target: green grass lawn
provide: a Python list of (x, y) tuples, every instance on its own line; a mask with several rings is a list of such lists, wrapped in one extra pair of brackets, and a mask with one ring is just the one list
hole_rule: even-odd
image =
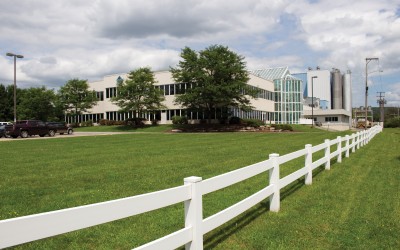
[[(88, 204), (151, 192), (183, 184), (183, 178), (190, 176), (200, 176), (205, 179), (267, 159), (270, 153), (284, 154), (301, 149), (308, 143), (315, 145), (347, 133), (329, 133), (314, 129), (311, 133), (203, 133), (191, 134), (135, 133), (122, 135), (64, 138), (63, 139), (6, 141), (1, 142), (0, 209), (0, 219), (4, 219)], [(399, 183), (399, 130), (389, 129), (340, 164), (333, 164), (331, 171), (316, 170), (312, 186), (305, 186), (300, 182), (293, 184), (282, 192), (281, 213), (269, 213), (265, 201), (242, 215), (205, 236), (205, 249), (319, 248), (361, 248), (365, 246), (395, 248), (400, 246), (397, 236), (400, 224)], [(39, 241), (22, 245), (16, 248), (30, 249), (57, 248), (86, 249), (118, 249), (135, 247), (182, 228), (184, 224), (183, 203), (171, 207)], [(268, 174), (262, 174), (246, 181), (204, 197), (204, 218), (209, 216), (245, 198), (268, 184)], [(282, 166), (282, 177), (303, 165), (303, 158)]]

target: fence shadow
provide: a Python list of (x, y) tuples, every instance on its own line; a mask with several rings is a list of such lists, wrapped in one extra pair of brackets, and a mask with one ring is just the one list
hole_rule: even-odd
[[(204, 249), (213, 249), (219, 244), (223, 242), (227, 239), (232, 235), (246, 226), (259, 217), (270, 211), (269, 210), (269, 200), (267, 199), (263, 201), (237, 217), (231, 221), (225, 224), (219, 228), (207, 234), (209, 236), (205, 236)], [(305, 186), (305, 177), (303, 177), (284, 188), (281, 192), (281, 201), (285, 200), (288, 197), (300, 189)], [(313, 171), (313, 178), (317, 176), (324, 171), (324, 165), (321, 165)]]
[(240, 230), (259, 217), (269, 211), (269, 201), (264, 201), (251, 208), (247, 211), (241, 215), (217, 229), (208, 234), (205, 238), (204, 245), (204, 249), (213, 249), (219, 244), (223, 242), (238, 231)]

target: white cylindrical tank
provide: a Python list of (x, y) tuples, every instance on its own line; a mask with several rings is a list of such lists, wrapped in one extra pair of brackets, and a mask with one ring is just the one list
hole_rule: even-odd
[(343, 109), (350, 112), (352, 111), (352, 85), (351, 76), (351, 72), (349, 69), (346, 74), (343, 75)]
[(342, 95), (343, 95), (342, 85), (343, 85), (342, 81), (342, 77), (339, 70), (337, 69), (333, 69), (331, 73), (332, 79), (332, 85), (333, 83), (332, 90), (333, 90), (332, 93), (333, 96), (332, 101), (333, 103), (332, 108), (335, 109), (343, 109), (343, 99)]

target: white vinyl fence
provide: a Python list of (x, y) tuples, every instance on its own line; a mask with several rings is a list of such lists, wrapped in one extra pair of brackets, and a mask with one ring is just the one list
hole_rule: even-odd
[[(350, 153), (365, 145), (378, 133), (382, 131), (382, 127), (376, 126), (369, 129), (332, 140), (327, 140), (323, 143), (315, 146), (307, 144), (304, 149), (281, 156), (277, 154), (269, 154), (270, 159), (205, 180), (200, 177), (189, 177), (184, 179), (184, 185), (168, 189), (136, 196), (78, 207), (15, 218), (0, 221), (0, 249), (61, 234), (109, 222), (158, 209), (178, 203), (184, 202), (185, 210), (185, 227), (171, 234), (141, 246), (136, 249), (174, 249), (184, 245), (189, 249), (203, 249), (203, 235), (220, 226), (267, 198), (270, 200), (270, 211), (278, 212), (280, 208), (280, 190), (305, 175), (305, 184), (310, 185), (312, 181), (312, 171), (319, 166), (325, 164), (325, 169), (330, 170), (330, 160), (336, 156), (339, 164), (342, 160), (342, 154), (345, 153), (345, 157), (349, 157)], [(202, 207), (202, 196), (245, 180), (269, 170), (269, 185), (243, 200), (203, 220)], [(280, 179), (279, 165), (284, 163), (305, 155), (304, 167)], [(324, 149), (324, 157), (313, 162), (313, 153)], [(330, 152), (331, 145), (337, 145), (337, 150)]]

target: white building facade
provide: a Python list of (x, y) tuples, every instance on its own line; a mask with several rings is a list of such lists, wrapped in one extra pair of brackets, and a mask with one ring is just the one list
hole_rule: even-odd
[[(226, 110), (216, 109), (214, 113), (209, 117), (205, 117), (205, 114), (201, 112), (192, 112), (174, 103), (176, 95), (183, 93), (188, 86), (184, 83), (175, 83), (169, 71), (159, 71), (154, 73), (156, 81), (156, 87), (163, 90), (165, 98), (163, 104), (166, 108), (156, 112), (143, 114), (143, 116), (149, 123), (152, 121), (158, 121), (159, 124), (171, 124), (173, 116), (186, 116), (191, 123), (198, 123), (202, 120), (210, 118), (215, 121), (217, 121), (222, 118), (223, 114), (226, 114)], [(96, 91), (98, 102), (93, 108), (78, 116), (78, 122), (92, 121), (96, 123), (102, 119), (121, 121), (134, 117), (132, 112), (119, 112), (119, 107), (111, 102), (111, 98), (117, 95), (117, 81), (127, 79), (127, 74), (106, 75), (102, 80), (91, 82), (89, 84), (90, 89)], [(274, 83), (265, 79), (259, 77), (250, 73), (247, 84), (256, 89), (260, 92), (257, 98), (251, 98), (251, 104), (253, 110), (246, 112), (236, 108), (231, 108), (227, 107), (230, 116), (236, 116), (242, 118), (258, 119), (271, 124), (274, 120)], [(70, 123), (73, 122), (73, 117), (66, 116), (66, 122)]]
[[(349, 129), (351, 126), (351, 109), (352, 105), (351, 80), (351, 72), (347, 71), (345, 74), (341, 74), (340, 70), (333, 68), (332, 71), (326, 70), (322, 70), (318, 67), (316, 71), (311, 69), (304, 73), (294, 74), (292, 75), (301, 77), (306, 80), (303, 84), (304, 99), (303, 104), (303, 118), (313, 120), (318, 123), (324, 125), (324, 124), (328, 125), (332, 128), (337, 127), (340, 131), (343, 128)], [(307, 124), (311, 124), (311, 122), (306, 121)]]

